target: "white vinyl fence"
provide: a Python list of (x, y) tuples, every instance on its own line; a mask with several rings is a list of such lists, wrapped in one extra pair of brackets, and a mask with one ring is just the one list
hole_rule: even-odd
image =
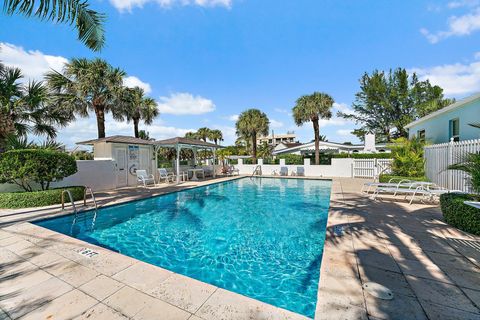
[(391, 165), (392, 159), (353, 159), (353, 177), (364, 178), (375, 178), (379, 175), (383, 173), (383, 174), (387, 174), (391, 172)]
[(453, 190), (471, 191), (469, 176), (462, 171), (454, 170), (447, 170), (450, 165), (462, 162), (466, 154), (471, 153), (476, 153), (480, 152), (480, 139), (457, 142), (454, 142), (425, 146), (425, 165), (426, 175), (429, 180), (443, 187)]

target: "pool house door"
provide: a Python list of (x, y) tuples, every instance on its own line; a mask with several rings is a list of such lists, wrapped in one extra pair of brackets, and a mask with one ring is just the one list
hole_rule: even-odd
[(123, 187), (127, 186), (127, 182), (126, 153), (126, 149), (124, 148), (116, 148), (115, 150), (116, 172), (116, 184), (117, 188), (119, 187)]

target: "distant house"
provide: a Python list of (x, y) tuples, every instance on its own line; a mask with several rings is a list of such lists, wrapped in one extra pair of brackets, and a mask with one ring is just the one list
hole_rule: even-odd
[(294, 143), (296, 139), (296, 137), (295, 133), (291, 132), (287, 132), (286, 134), (278, 134), (266, 136), (262, 136), (257, 139), (257, 145), (261, 145), (265, 143), (266, 143), (271, 146), (276, 146), (282, 143)]
[[(346, 144), (331, 142), (320, 141), (319, 146), (320, 152), (327, 153), (369, 153), (390, 152), (390, 151), (386, 144), (375, 144), (375, 135), (365, 135), (365, 144)], [(291, 154), (302, 155), (307, 155), (315, 152), (315, 141), (303, 144), (299, 143), (282, 143), (276, 146), (273, 152), (273, 155)]]
[(418, 137), (423, 140), (436, 144), (452, 141), (458, 141), (476, 139), (480, 138), (480, 130), (469, 125), (470, 124), (480, 122), (480, 93), (476, 94), (459, 101), (424, 117), (420, 118), (406, 126), (409, 132), (409, 138)]

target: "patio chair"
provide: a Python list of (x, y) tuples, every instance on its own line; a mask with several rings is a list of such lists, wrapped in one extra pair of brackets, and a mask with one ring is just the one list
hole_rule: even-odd
[(280, 170), (280, 176), (288, 176), (288, 167), (281, 167)]
[(173, 182), (175, 182), (174, 181), (176, 177), (177, 176), (172, 173), (170, 173), (164, 168), (158, 168), (158, 175), (159, 173), (158, 183), (161, 183), (163, 179), (166, 183)]
[(149, 183), (153, 183), (154, 186), (156, 186), (155, 179), (153, 175), (152, 174), (148, 175), (146, 170), (136, 170), (137, 181), (137, 185), (140, 184), (141, 184), (146, 188)]
[(226, 175), (228, 176), (232, 176), (239, 175), (239, 169), (238, 169), (233, 166), (228, 166), (227, 170), (226, 171)]
[(434, 201), (439, 198), (441, 194), (454, 192), (457, 193), (463, 191), (455, 190), (449, 190), (438, 186), (433, 183), (429, 182), (416, 182), (412, 182), (409, 187), (406, 187), (401, 185), (397, 187), (378, 187), (375, 191), (373, 195), (372, 199), (375, 200), (379, 193), (393, 193), (394, 198), (399, 194), (404, 195), (406, 200), (410, 196), (409, 204), (412, 204), (415, 199), (415, 197), (419, 197), (422, 202), (425, 200)]
[(365, 189), (365, 187), (367, 187), (366, 194), (370, 194), (368, 193), (370, 192), (372, 187), (399, 187), (403, 185), (408, 187), (410, 184), (414, 182), (414, 181), (408, 179), (398, 178), (391, 178), (387, 183), (377, 182), (367, 182), (363, 184), (361, 191), (363, 193)]
[(301, 166), (297, 167), (296, 175), (299, 176), (305, 176), (305, 171), (304, 167), (299, 167)]

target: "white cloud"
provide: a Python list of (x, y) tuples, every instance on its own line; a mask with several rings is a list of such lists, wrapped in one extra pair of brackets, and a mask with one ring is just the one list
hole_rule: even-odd
[(227, 8), (231, 8), (232, 4), (232, 0), (110, 0), (110, 2), (118, 11), (123, 12), (131, 12), (133, 8), (137, 7), (141, 8), (147, 3), (156, 3), (162, 7), (166, 8), (175, 5), (189, 6), (190, 5), (204, 7), (214, 7), (218, 6)]
[(150, 94), (152, 90), (150, 84), (142, 81), (138, 78), (134, 76), (127, 76), (129, 77), (125, 77), (123, 81), (124, 86), (131, 88), (135, 87), (139, 87), (143, 89), (146, 94)]
[(215, 105), (212, 100), (207, 99), (200, 96), (194, 96), (189, 93), (174, 93), (167, 97), (164, 96), (159, 98), (158, 107), (159, 111), (164, 114), (185, 115), (197, 115), (206, 113), (211, 112), (215, 110)]
[(44, 74), (52, 69), (60, 71), (69, 60), (61, 56), (47, 55), (37, 50), (26, 50), (22, 47), (7, 43), (0, 42), (0, 61), (10, 67), (17, 67), (21, 69), (26, 81), (30, 79), (35, 80), (42, 80)]
[(273, 119), (268, 120), (270, 121), (270, 127), (273, 128), (280, 128), (284, 127), (284, 123), (281, 122)]
[(235, 114), (231, 115), (224, 118), (230, 121), (238, 121), (239, 117), (239, 115), (238, 114)]
[(337, 135), (342, 136), (350, 136), (352, 131), (354, 130), (351, 129), (340, 129), (336, 131)]
[(474, 32), (480, 30), (480, 8), (477, 7), (470, 12), (460, 16), (452, 16), (448, 18), (448, 27), (446, 31), (431, 32), (427, 29), (423, 28), (419, 31), (428, 39), (428, 41), (434, 44), (444, 39), (454, 36), (465, 36), (469, 35)]
[(415, 72), (419, 76), (420, 80), (424, 80), (428, 79), (431, 83), (439, 86), (443, 88), (446, 95), (451, 96), (463, 95), (472, 93), (478, 91), (480, 87), (480, 61), (470, 62), (472, 63), (461, 64), (463, 63), (448, 64), (424, 68), (412, 68), (409, 72)]
[(480, 1), (478, 0), (462, 0), (458, 1), (453, 1), (448, 3), (447, 6), (448, 8), (453, 9), (464, 7), (472, 7), (476, 6), (480, 4)]
[(339, 103), (335, 102), (333, 105), (334, 113), (338, 112), (339, 111), (345, 113), (351, 113), (353, 112), (350, 108), (346, 103)]

